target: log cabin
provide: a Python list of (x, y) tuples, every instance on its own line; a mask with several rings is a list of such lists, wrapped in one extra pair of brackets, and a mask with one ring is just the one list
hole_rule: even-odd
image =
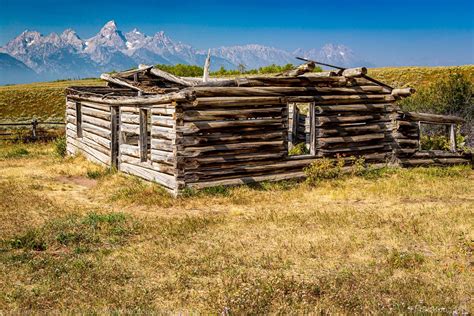
[[(458, 117), (400, 111), (396, 101), (413, 93), (413, 88), (395, 89), (368, 76), (366, 68), (342, 69), (336, 72), (312, 72), (315, 63), (309, 62), (289, 71), (273, 76), (256, 76), (227, 79), (219, 78), (200, 79), (175, 76), (151, 66), (140, 66), (136, 69), (113, 74), (104, 74), (100, 77), (107, 82), (107, 86), (74, 86), (66, 89), (67, 150), (70, 155), (81, 153), (92, 161), (158, 183), (176, 196), (186, 188), (203, 188), (212, 186), (244, 184), (254, 182), (304, 178), (304, 168), (317, 159), (324, 158), (362, 156), (367, 163), (407, 167), (416, 166), (470, 164), (473, 156), (456, 150), (456, 126), (465, 122)], [(420, 148), (420, 124), (444, 124), (449, 132), (451, 151), (425, 151)], [(298, 156), (291, 154), (296, 145), (303, 149)]]

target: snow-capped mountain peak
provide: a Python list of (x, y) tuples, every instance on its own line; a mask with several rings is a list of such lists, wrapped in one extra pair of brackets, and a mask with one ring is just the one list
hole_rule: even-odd
[[(50, 79), (86, 77), (96, 76), (105, 71), (128, 69), (141, 63), (146, 64), (178, 64), (203, 65), (207, 55), (207, 49), (199, 50), (185, 43), (173, 40), (164, 31), (160, 31), (150, 36), (136, 28), (126, 33), (121, 32), (113, 19), (104, 25), (96, 35), (83, 41), (73, 29), (67, 29), (59, 34), (54, 33), (44, 36), (35, 31), (26, 30), (0, 48), (0, 52), (6, 53), (22, 62), (39, 74), (46, 80)], [(255, 43), (251, 44), (211, 48), (211, 69), (216, 70), (222, 66), (228, 69), (235, 69), (240, 65), (244, 65), (246, 69), (257, 68), (272, 64), (284, 65), (289, 63), (296, 64), (300, 63), (293, 57), (298, 56), (345, 67), (362, 65), (350, 48), (342, 45), (328, 44), (321, 49), (297, 49), (292, 52)]]

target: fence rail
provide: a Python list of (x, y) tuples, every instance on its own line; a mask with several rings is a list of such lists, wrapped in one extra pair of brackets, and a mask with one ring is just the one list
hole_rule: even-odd
[[(58, 134), (51, 131), (57, 131), (61, 129), (65, 124), (64, 122), (52, 121), (43, 121), (41, 122), (36, 119), (32, 119), (31, 121), (27, 122), (6, 122), (0, 123), (0, 141), (27, 141), (48, 140), (56, 138)], [(42, 126), (49, 126), (49, 128), (42, 128)]]

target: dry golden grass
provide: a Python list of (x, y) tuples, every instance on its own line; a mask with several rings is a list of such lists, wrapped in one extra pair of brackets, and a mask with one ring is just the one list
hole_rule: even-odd
[(431, 83), (435, 82), (440, 79), (447, 77), (451, 73), (459, 73), (464, 75), (474, 83), (474, 65), (467, 65), (463, 66), (421, 67), (395, 67), (373, 68), (369, 69), (368, 74), (373, 77), (394, 87), (411, 87), (416, 89), (427, 86)]
[(13, 145), (0, 147), (0, 312), (60, 312), (66, 310), (80, 312), (188, 312), (245, 314), (314, 312), (355, 313), (435, 313), (472, 312), (474, 227), (474, 172), (466, 167), (401, 170), (387, 170), (370, 178), (351, 177), (323, 182), (316, 187), (291, 182), (231, 188), (218, 188), (199, 193), (192, 193), (175, 200), (166, 195), (158, 186), (98, 167), (80, 157), (61, 159), (55, 157), (50, 145)]
[(104, 82), (98, 79), (87, 79), (83, 80), (69, 80), (50, 82), (36, 83), (6, 86), (0, 86), (0, 121), (17, 121), (30, 120), (35, 117), (42, 121), (59, 121), (63, 120), (65, 113), (65, 95), (64, 91), (66, 87), (72, 86), (89, 85), (104, 85)]

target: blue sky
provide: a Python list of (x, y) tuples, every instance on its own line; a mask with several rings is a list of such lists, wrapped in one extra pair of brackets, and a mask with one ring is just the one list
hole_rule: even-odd
[(21, 0), (0, 0), (0, 44), (2, 45), (26, 29), (36, 30), (44, 34), (59, 32), (69, 27), (75, 29), (82, 38), (93, 36), (107, 21), (113, 19), (124, 33), (136, 26), (148, 35), (163, 30), (174, 39), (188, 43), (198, 48), (204, 48), (238, 44), (257, 43), (289, 50), (300, 48), (319, 48), (326, 43), (334, 43), (348, 45), (361, 57), (378, 65), (435, 65), (474, 64), (474, 0), (469, 0), (371, 1), (328, 0), (324, 1), (270, 1), (266, 0), (256, 1), (152, 1), (134, 0), (68, 1), (46, 0), (41, 1)]

